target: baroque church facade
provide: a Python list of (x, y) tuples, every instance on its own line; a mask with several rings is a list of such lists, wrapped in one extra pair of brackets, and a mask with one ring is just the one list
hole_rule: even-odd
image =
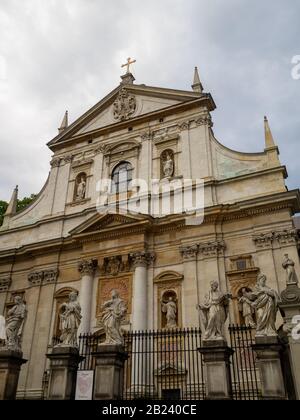
[[(22, 367), (17, 394), (19, 398), (41, 398), (43, 390), (43, 375), (48, 366), (46, 355), (51, 350), (52, 339), (60, 334), (60, 307), (72, 291), (77, 292), (82, 311), (81, 333), (102, 334), (101, 306), (109, 297), (112, 290), (117, 290), (127, 305), (127, 318), (123, 326), (124, 330), (158, 330), (167, 327), (162, 303), (172, 299), (176, 304), (177, 327), (199, 327), (199, 316), (195, 306), (203, 301), (212, 281), (217, 280), (222, 291), (232, 294), (229, 323), (241, 324), (245, 322), (238, 302), (244, 288), (253, 290), (259, 272), (266, 274), (269, 286), (280, 292), (286, 287), (285, 274), (282, 264), (285, 254), (289, 255), (299, 271), (299, 234), (292, 217), (300, 210), (299, 190), (289, 191), (286, 186), (287, 171), (279, 159), (279, 151), (265, 118), (265, 149), (258, 153), (243, 153), (226, 148), (214, 136), (212, 114), (216, 107), (212, 96), (204, 91), (196, 68), (192, 90), (187, 91), (138, 85), (129, 71), (122, 77), (120, 85), (70, 126), (66, 114), (58, 135), (47, 144), (53, 153), (49, 176), (43, 188), (33, 203), (23, 211), (16, 213), (17, 188), (13, 194), (0, 231), (0, 314), (5, 315), (12, 305), (15, 296), (23, 296), (28, 312), (23, 331), (22, 348), (27, 363)], [(138, 212), (104, 211), (98, 202), (121, 203), (133, 193), (130, 180), (142, 179), (150, 186), (153, 179), (174, 181), (202, 179), (204, 183), (204, 217), (202, 223), (188, 223), (195, 216), (182, 212), (155, 216)], [(99, 189), (99, 180), (113, 179), (113, 189)]]

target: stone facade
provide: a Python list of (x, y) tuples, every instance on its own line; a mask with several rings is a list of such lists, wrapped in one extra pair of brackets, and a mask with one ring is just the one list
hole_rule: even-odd
[[(129, 307), (124, 329), (157, 329), (162, 327), (160, 298), (169, 290), (177, 298), (179, 327), (199, 326), (199, 321), (196, 306), (202, 300), (212, 280), (218, 280), (222, 291), (232, 293), (237, 298), (242, 287), (252, 287), (259, 269), (267, 275), (269, 285), (280, 293), (285, 287), (285, 274), (281, 264), (284, 254), (289, 254), (296, 264), (295, 270), (299, 273), (299, 237), (292, 216), (299, 211), (300, 204), (299, 191), (287, 191), (285, 184), (286, 171), (279, 161), (277, 146), (267, 147), (263, 152), (250, 154), (233, 151), (218, 142), (213, 133), (212, 113), (216, 106), (210, 94), (195, 91), (184, 91), (151, 87), (132, 84), (133, 78), (126, 77), (116, 89), (70, 126), (64, 128), (48, 145), (53, 152), (49, 178), (34, 203), (20, 213), (7, 216), (5, 225), (0, 230), (0, 314), (4, 314), (16, 293), (22, 294), (29, 309), (23, 339), (23, 353), (28, 362), (21, 370), (18, 393), (19, 398), (41, 398), (43, 373), (48, 367), (46, 356), (57, 328), (57, 297), (78, 290), (83, 316), (82, 328), (95, 332), (102, 331), (99, 316), (100, 308), (112, 289), (117, 288)], [(173, 167), (171, 172), (174, 179), (204, 179), (205, 211), (204, 222), (200, 225), (186, 224), (186, 215), (172, 215), (160, 218), (141, 214), (105, 214), (97, 211), (97, 205), (102, 198), (96, 186), (99, 180), (110, 177), (119, 162), (129, 162), (132, 167), (132, 177), (143, 179), (148, 182), (162, 177), (161, 155), (167, 150), (172, 152)], [(85, 179), (85, 189), (80, 201), (74, 191), (80, 179)], [(240, 322), (237, 307), (231, 304), (230, 323)], [(110, 195), (111, 201), (121, 199), (115, 195)], [(250, 267), (242, 262), (251, 259)]]

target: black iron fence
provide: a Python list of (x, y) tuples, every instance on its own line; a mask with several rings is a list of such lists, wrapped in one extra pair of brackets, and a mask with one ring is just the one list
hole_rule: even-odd
[(241, 326), (229, 325), (230, 347), (235, 351), (232, 357), (231, 370), (232, 390), (233, 394), (232, 397), (236, 400), (256, 400), (261, 399), (259, 372), (257, 368), (255, 351), (254, 353), (252, 346), (255, 342), (255, 330), (247, 326)]
[(124, 392), (124, 400), (141, 399), (145, 399), (164, 400), (169, 399), (200, 400), (205, 397), (205, 388), (204, 373), (202, 357), (198, 350), (201, 346), (201, 333), (200, 329), (190, 329), (180, 329), (156, 331), (141, 331), (128, 333), (125, 337), (125, 347), (129, 357), (125, 365)]
[[(124, 335), (125, 349), (128, 354), (128, 358), (125, 364), (123, 399), (127, 400), (140, 399), (167, 400), (203, 400), (206, 394), (205, 371), (202, 356), (198, 350), (202, 345), (200, 328), (189, 328), (187, 329), (178, 329), (154, 331), (145, 331), (129, 332)], [(256, 363), (256, 357), (252, 347), (255, 342), (255, 331), (251, 327), (230, 325), (228, 332), (229, 336), (228, 344), (234, 352), (231, 361), (232, 399), (237, 400), (256, 400), (261, 399), (261, 390), (259, 374)], [(92, 334), (85, 334), (79, 336), (79, 350), (84, 359), (79, 366), (79, 370), (95, 370), (95, 359), (93, 355), (103, 338)], [(57, 344), (57, 340), (53, 340), (53, 345)]]

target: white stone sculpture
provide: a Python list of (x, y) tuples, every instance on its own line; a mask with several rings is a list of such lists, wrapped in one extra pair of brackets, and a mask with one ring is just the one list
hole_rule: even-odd
[(209, 292), (205, 298), (204, 304), (197, 305), (197, 309), (198, 309), (200, 313), (202, 326), (204, 329), (204, 334), (203, 339), (207, 341), (221, 340), (225, 340), (224, 329), (224, 325), (228, 316), (228, 311), (229, 301), (232, 297), (231, 294), (225, 294), (219, 290), (219, 284), (216, 280), (211, 283), (211, 288)]
[(83, 200), (85, 199), (86, 191), (86, 181), (84, 176), (82, 176), (79, 183), (78, 182), (77, 189), (76, 200), (79, 201)]
[(21, 342), (23, 330), (27, 312), (26, 306), (21, 296), (15, 296), (14, 301), (15, 305), (7, 312), (6, 323), (6, 345), (7, 349), (15, 351), (20, 352), (22, 351), (21, 346)]
[(173, 176), (174, 172), (174, 162), (173, 157), (172, 157), (170, 152), (166, 152), (166, 153), (163, 157), (162, 165), (164, 178), (165, 177), (168, 178)]
[(161, 302), (162, 308), (162, 312), (167, 314), (166, 315), (166, 319), (167, 321), (166, 328), (170, 329), (178, 327), (177, 326), (177, 307), (176, 303), (170, 295), (168, 302)]
[(248, 294), (247, 288), (243, 288), (242, 291), (242, 295), (239, 299), (239, 309), (244, 319), (245, 323), (245, 325), (254, 328), (256, 327), (256, 325), (253, 318), (253, 315), (255, 311), (253, 307), (252, 308), (252, 303)]
[(127, 311), (127, 307), (125, 302), (119, 297), (119, 293), (114, 289), (111, 293), (111, 300), (105, 302), (102, 306), (102, 323), (104, 327), (106, 335), (105, 345), (124, 345), (124, 340), (121, 331), (121, 322), (125, 319)]
[(293, 284), (297, 285), (298, 283), (298, 279), (295, 270), (295, 264), (293, 260), (291, 259), (290, 259), (288, 254), (285, 254), (283, 263), (282, 265), (283, 267), (286, 271), (286, 281), (287, 285), (291, 285)]
[(275, 325), (278, 308), (278, 304), (280, 300), (279, 294), (274, 290), (270, 288), (266, 285), (267, 278), (264, 274), (260, 274), (257, 280), (257, 284), (252, 292), (248, 294), (252, 302), (252, 306), (256, 312), (256, 319), (257, 323), (256, 332), (256, 337), (267, 337), (278, 336)]
[(60, 310), (62, 311), (60, 315), (60, 326), (61, 334), (60, 339), (61, 343), (59, 346), (75, 348), (79, 347), (78, 346), (77, 337), (78, 329), (80, 325), (82, 316), (81, 315), (81, 307), (78, 301), (78, 294), (75, 292), (71, 292), (69, 296), (69, 301), (61, 306)]

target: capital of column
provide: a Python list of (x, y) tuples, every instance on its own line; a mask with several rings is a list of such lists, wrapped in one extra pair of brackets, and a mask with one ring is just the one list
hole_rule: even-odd
[(146, 267), (150, 265), (154, 262), (156, 257), (154, 252), (138, 251), (140, 252), (136, 252), (129, 255), (132, 260), (134, 268), (139, 267)]
[(98, 265), (98, 261), (96, 260), (83, 260), (78, 263), (78, 271), (83, 275), (93, 275)]
[(199, 252), (199, 245), (197, 244), (189, 246), (181, 246), (180, 249), (179, 249), (182, 256), (185, 261), (190, 261), (196, 259), (197, 256)]

